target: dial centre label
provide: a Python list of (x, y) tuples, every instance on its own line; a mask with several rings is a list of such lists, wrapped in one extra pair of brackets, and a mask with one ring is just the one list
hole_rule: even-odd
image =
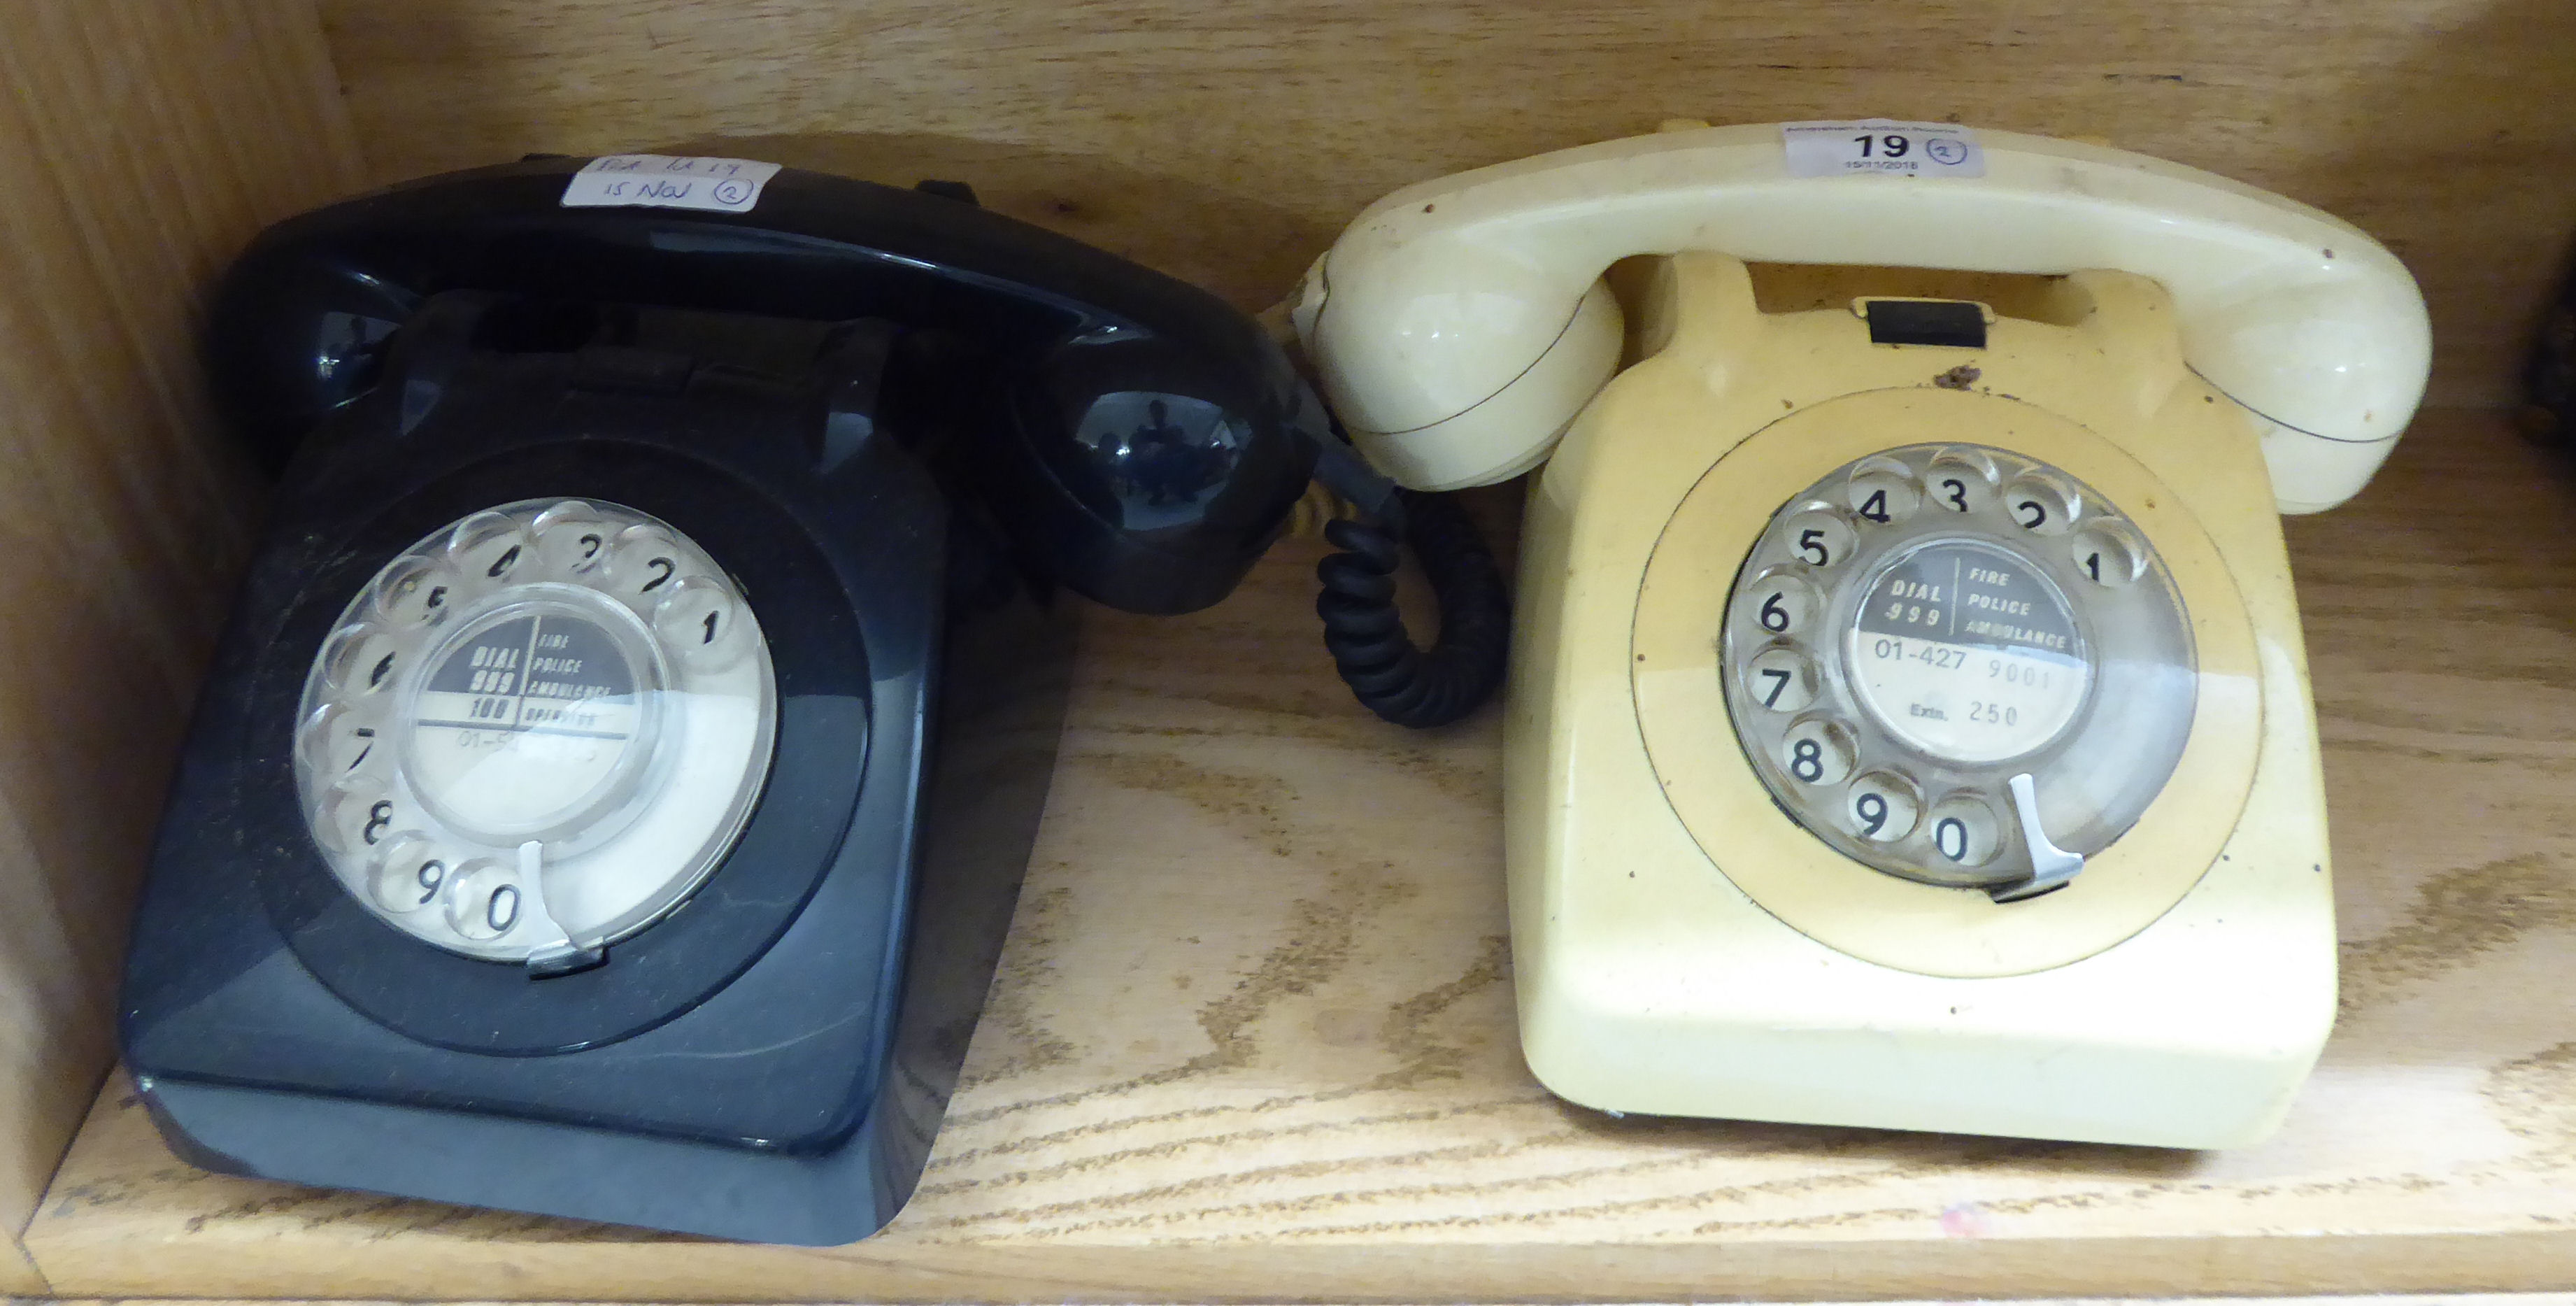
[(425, 794), (462, 826), (495, 833), (529, 831), (577, 817), (613, 783), (645, 724), (637, 668), (612, 634), (596, 620), (563, 607), (511, 613), (469, 631), (438, 656), (412, 706), (411, 772)]
[(1860, 602), (1849, 638), (1848, 655), (1859, 697), (1888, 730), (1924, 751), (1961, 762), (1991, 762), (2026, 753), (2045, 745), (2072, 721), (2091, 682), (2091, 663), (2066, 600), (2034, 568), (2010, 550), (1987, 543), (1955, 539), (1931, 541), (1902, 553), (1881, 571)]

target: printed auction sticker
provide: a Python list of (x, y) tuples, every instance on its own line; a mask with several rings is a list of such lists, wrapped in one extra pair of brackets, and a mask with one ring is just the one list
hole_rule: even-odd
[(782, 170), (779, 164), (744, 159), (631, 154), (604, 156), (592, 160), (571, 178), (560, 201), (563, 207), (660, 207), (738, 213), (752, 210), (766, 182)]
[(1792, 177), (1874, 174), (1914, 177), (1979, 177), (1985, 175), (1985, 158), (1972, 130), (1956, 124), (1872, 120), (1784, 123), (1782, 129), (1788, 171)]

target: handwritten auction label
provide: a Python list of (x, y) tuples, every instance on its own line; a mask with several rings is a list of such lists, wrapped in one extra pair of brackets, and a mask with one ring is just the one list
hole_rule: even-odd
[(781, 170), (780, 164), (733, 158), (628, 154), (597, 157), (571, 177), (560, 202), (563, 207), (659, 207), (735, 213), (749, 212), (758, 201), (764, 184)]
[(1784, 123), (1782, 129), (1788, 172), (1794, 177), (1876, 174), (1915, 177), (1979, 177), (1985, 175), (1985, 158), (1972, 130), (1956, 124), (1870, 120)]

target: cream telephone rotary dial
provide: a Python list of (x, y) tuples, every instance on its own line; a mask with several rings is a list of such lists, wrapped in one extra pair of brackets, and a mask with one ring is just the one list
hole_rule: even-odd
[[(1311, 274), (1295, 319), (1330, 399), (1374, 463), (1419, 489), (1491, 483), (1538, 465), (1525, 521), (1506, 743), (1507, 861), (1523, 1051), (1559, 1095), (1601, 1109), (2191, 1147), (2241, 1146), (2273, 1131), (2320, 1050), (2335, 1009), (2335, 934), (2316, 733), (2279, 513), (2332, 507), (2361, 489), (2411, 417), (2427, 375), (2428, 327), (2413, 279), (2369, 236), (2316, 210), (2208, 174), (2108, 148), (1985, 131), (1979, 176), (1794, 176), (1780, 126), (1689, 129), (1549, 154), (1399, 190), (1361, 214)], [(1631, 255), (1662, 255), (1623, 285), (1627, 322), (1603, 275)]]

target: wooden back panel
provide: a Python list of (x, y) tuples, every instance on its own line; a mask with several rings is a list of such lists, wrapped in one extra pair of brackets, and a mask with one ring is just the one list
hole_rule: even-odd
[(756, 7), (668, 0), (544, 4), (483, 0), (406, 5), (324, 0), (326, 26), (360, 137), (379, 181), (546, 151), (640, 149), (703, 137), (788, 134), (899, 139), (874, 149), (905, 183), (922, 160), (957, 159), (979, 189), (1022, 192), (1069, 230), (1143, 238), (1134, 255), (1235, 234), (1228, 289), (1274, 298), (1362, 205), (1403, 183), (1531, 153), (1650, 130), (1667, 116), (1735, 122), (1871, 116), (1936, 119), (2109, 142), (2222, 173), (2326, 208), (2374, 233), (2408, 261), (2429, 293), (2437, 332), (2434, 404), (2501, 405), (2576, 223), (2576, 7), (2545, 0), (2249, 0), (2181, 8), (2140, 0), (2071, 7), (2046, 0), (1923, 0), (1896, 6), (1852, 0), (1643, 0), (1622, 6), (1392, 5), (1346, 0), (1207, 5), (1175, 0), (964, 6), (928, 0), (779, 0)]

